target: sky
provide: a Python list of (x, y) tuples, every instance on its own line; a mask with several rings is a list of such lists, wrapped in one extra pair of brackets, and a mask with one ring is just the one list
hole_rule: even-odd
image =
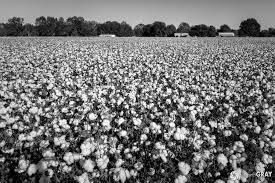
[(249, 18), (256, 18), (264, 30), (270, 27), (275, 27), (275, 0), (0, 0), (0, 22), (7, 22), (8, 19), (14, 16), (18, 16), (24, 18), (24, 23), (34, 23), (35, 19), (40, 16), (45, 16), (64, 17), (65, 19), (72, 16), (81, 16), (88, 20), (93, 20), (102, 23), (108, 21), (116, 21), (120, 22), (125, 21), (133, 27), (140, 23), (148, 24), (157, 21), (162, 21), (167, 24), (173, 24), (177, 27), (182, 22), (186, 22), (192, 25), (200, 24), (213, 25), (218, 29), (222, 24), (226, 24), (234, 29), (238, 28), (242, 20)]

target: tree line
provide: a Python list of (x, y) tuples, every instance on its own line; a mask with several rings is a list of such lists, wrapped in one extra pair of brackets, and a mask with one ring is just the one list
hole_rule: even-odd
[(190, 36), (205, 37), (213, 37), (217, 36), (219, 32), (234, 32), (236, 36), (267, 37), (275, 36), (275, 28), (270, 28), (266, 30), (261, 30), (261, 26), (255, 18), (250, 18), (241, 22), (238, 30), (233, 30), (227, 24), (221, 25), (218, 30), (213, 26), (208, 26), (204, 24), (190, 26), (187, 22), (183, 22), (176, 28), (173, 24), (167, 25), (163, 22), (157, 21), (151, 24), (138, 24), (133, 28), (124, 21), (120, 23), (116, 21), (108, 21), (104, 23), (99, 23), (95, 21), (88, 21), (81, 17), (74, 16), (70, 17), (65, 20), (63, 17), (57, 18), (49, 16), (47, 17), (42, 16), (35, 19), (35, 24), (24, 24), (24, 19), (19, 17), (10, 18), (7, 23), (0, 23), (0, 36), (97, 36), (101, 34), (114, 34), (120, 37), (128, 37), (132, 36), (143, 37), (173, 37), (175, 33), (189, 33)]

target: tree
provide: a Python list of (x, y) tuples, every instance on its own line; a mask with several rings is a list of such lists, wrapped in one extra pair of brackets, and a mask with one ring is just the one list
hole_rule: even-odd
[(270, 35), (270, 36), (274, 37), (275, 35), (275, 28), (269, 28), (268, 31)]
[(31, 24), (27, 24), (23, 25), (23, 30), (21, 34), (21, 36), (37, 36), (37, 33), (35, 29), (35, 26)]
[(171, 24), (172, 25), (168, 25), (166, 28), (166, 35), (169, 37), (173, 37), (175, 32), (176, 32), (176, 27), (175, 26)]
[(61, 17), (57, 20), (56, 24), (55, 35), (58, 36), (68, 36), (69, 34), (69, 27), (66, 23), (63, 17)]
[(124, 21), (120, 24), (120, 27), (119, 36), (128, 37), (132, 36), (133, 35), (133, 31), (131, 26)]
[(148, 25), (143, 26), (143, 35), (141, 35), (145, 37), (149, 37), (153, 36), (152, 33), (151, 28), (152, 30), (152, 25), (150, 24), (146, 24)]
[(267, 30), (262, 30), (260, 33), (260, 37), (270, 37), (271, 35), (269, 31)]
[(57, 18), (51, 17), (47, 17), (46, 22), (46, 35), (49, 36), (55, 36), (58, 23), (58, 22)]
[(8, 23), (3, 27), (5, 27), (7, 36), (20, 36), (23, 30), (23, 25), (24, 19), (19, 17), (14, 17), (10, 19), (8, 19)]
[(210, 37), (215, 37), (217, 34), (216, 28), (214, 26), (210, 26), (208, 29), (208, 31), (207, 36)]
[(47, 19), (43, 16), (39, 16), (41, 17), (36, 18), (35, 23), (36, 29), (38, 36), (47, 36)]
[(252, 18), (249, 18), (249, 19), (242, 21), (240, 25), (239, 34), (241, 36), (247, 36), (256, 37), (260, 35), (260, 31), (261, 27), (259, 23), (258, 23), (256, 19)]
[(139, 24), (135, 26), (133, 31), (135, 36), (140, 37), (144, 36), (143, 35), (143, 27), (146, 25), (143, 24)]
[(180, 33), (189, 33), (190, 29), (191, 29), (189, 24), (185, 22), (184, 22), (180, 23), (180, 25), (178, 27), (177, 32)]
[(157, 37), (162, 37), (166, 36), (166, 24), (164, 22), (156, 21), (152, 24), (151, 31), (151, 35)]
[(190, 32), (189, 31), (190, 36), (205, 37), (209, 36), (208, 35), (209, 30), (208, 26), (204, 25), (205, 24), (202, 24), (198, 25), (192, 26)]
[(83, 17), (72, 16), (74, 17), (70, 17), (66, 20), (68, 28), (68, 34), (72, 36), (83, 36), (85, 35), (85, 31), (84, 28), (85, 30), (84, 26), (85, 28), (84, 21), (85, 21)]
[(224, 24), (222, 25), (221, 25), (219, 30), (217, 31), (220, 32), (231, 32), (232, 31), (230, 27), (228, 25)]

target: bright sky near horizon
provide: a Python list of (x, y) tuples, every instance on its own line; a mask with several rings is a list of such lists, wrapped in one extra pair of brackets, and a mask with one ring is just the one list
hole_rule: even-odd
[(177, 27), (182, 22), (187, 22), (191, 25), (202, 24), (213, 25), (217, 28), (223, 24), (227, 24), (232, 28), (237, 29), (239, 26), (242, 20), (252, 17), (257, 19), (264, 30), (270, 27), (275, 27), (275, 0), (0, 0), (0, 22), (7, 22), (8, 18), (15, 16), (23, 17), (26, 23), (34, 23), (35, 19), (40, 16), (45, 16), (64, 17), (65, 19), (71, 16), (81, 16), (88, 20), (94, 20), (101, 23), (109, 20), (121, 22), (121, 21), (125, 21), (133, 27), (139, 23), (147, 24), (156, 21), (162, 21), (167, 24), (173, 24)]

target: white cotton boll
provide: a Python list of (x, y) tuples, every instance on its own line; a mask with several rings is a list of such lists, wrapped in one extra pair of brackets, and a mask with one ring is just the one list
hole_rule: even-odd
[(165, 162), (166, 163), (167, 162), (167, 158), (166, 158), (165, 154), (161, 153), (160, 156), (164, 163)]
[(186, 176), (182, 175), (180, 175), (175, 179), (175, 183), (186, 183), (187, 181), (187, 180)]
[(121, 181), (123, 183), (128, 179), (126, 178), (130, 178), (130, 174), (128, 170), (121, 168), (120, 167), (119, 174), (119, 178)]
[(265, 164), (261, 163), (263, 162), (259, 162), (256, 164), (255, 171), (258, 172), (265, 172)]
[(181, 163), (178, 163), (179, 168), (183, 175), (188, 175), (188, 174), (191, 169), (190, 165), (184, 162), (179, 162)]
[(34, 164), (30, 164), (30, 165), (27, 171), (28, 175), (30, 176), (36, 173), (37, 171), (37, 166)]
[(74, 157), (72, 153), (71, 152), (67, 152), (64, 156), (63, 158), (67, 163), (69, 165), (73, 163), (74, 163)]
[(262, 158), (263, 164), (264, 162), (267, 166), (267, 164), (271, 164), (273, 162), (272, 157), (272, 156), (265, 153)]
[(29, 161), (24, 159), (21, 159), (19, 162), (18, 169), (19, 167), (19, 173), (24, 172), (26, 171), (29, 165)]
[(120, 117), (117, 121), (117, 124), (120, 125), (124, 123), (125, 121), (125, 119), (121, 117), (121, 119)]
[(83, 156), (87, 156), (91, 154), (95, 149), (94, 143), (92, 141), (91, 143), (89, 139), (87, 140), (83, 143), (82, 143), (80, 147), (81, 149), (81, 153)]
[(80, 183), (90, 183), (89, 178), (87, 173), (86, 172), (81, 175), (77, 177), (76, 176), (76, 180)]
[(127, 131), (123, 130), (121, 132), (120, 130), (119, 136), (124, 137), (128, 136), (127, 135)]
[(37, 114), (38, 110), (38, 108), (36, 107), (31, 107), (29, 110), (30, 113), (33, 114)]
[(254, 131), (256, 134), (259, 134), (261, 130), (261, 127), (259, 126), (257, 126)]
[(240, 137), (240, 139), (244, 140), (245, 141), (249, 140), (248, 139), (248, 136), (246, 134), (242, 134)]
[(83, 165), (83, 168), (88, 172), (93, 172), (93, 170), (95, 166), (95, 162), (94, 162), (90, 159), (87, 160), (86, 159)]
[(225, 130), (223, 133), (224, 136), (227, 137), (232, 135), (232, 132), (229, 130)]
[(0, 122), (0, 128), (5, 128), (6, 126), (6, 122), (2, 121), (4, 122)]
[(140, 126), (142, 121), (140, 120), (142, 119), (137, 118), (133, 118), (133, 121), (134, 125), (139, 126)]
[(92, 121), (96, 120), (98, 116), (96, 116), (98, 115), (94, 113), (90, 113), (88, 116), (88, 118)]
[(87, 102), (88, 100), (88, 96), (86, 94), (82, 94), (81, 97), (84, 102)]
[(104, 119), (102, 123), (102, 126), (106, 127), (110, 127), (110, 120), (106, 119)]
[(228, 161), (227, 157), (223, 154), (219, 154), (217, 158), (218, 163), (223, 164), (221, 165), (226, 166), (228, 162)]
[(122, 159), (118, 159), (115, 165), (117, 168), (121, 166), (124, 162)]
[(109, 160), (109, 159), (106, 155), (104, 156), (103, 157), (96, 160), (97, 164), (97, 166), (101, 169), (105, 169), (107, 167)]
[(275, 147), (275, 140), (271, 142), (270, 141), (270, 146), (273, 150)]
[(142, 142), (143, 141), (146, 141), (148, 139), (146, 134), (142, 134), (140, 138)]

